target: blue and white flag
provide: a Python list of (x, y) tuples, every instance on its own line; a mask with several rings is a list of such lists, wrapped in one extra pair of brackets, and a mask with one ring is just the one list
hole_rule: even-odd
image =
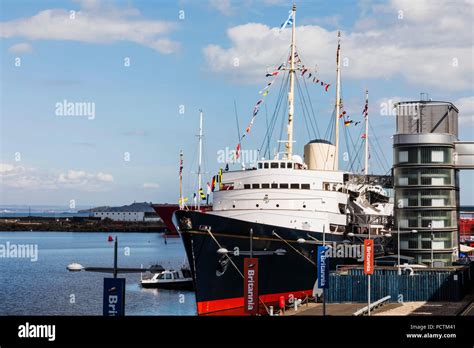
[(289, 16), (287, 20), (281, 25), (280, 30), (282, 30), (288, 25), (292, 25), (293, 23), (293, 12), (291, 9), (289, 12)]

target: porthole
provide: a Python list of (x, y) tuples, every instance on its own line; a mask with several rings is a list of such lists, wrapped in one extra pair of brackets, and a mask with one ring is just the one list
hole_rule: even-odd
[(234, 208), (235, 208), (235, 205), (231, 206)]
[(277, 209), (279, 206), (279, 204), (276, 204)]
[(303, 205), (303, 208), (306, 208), (306, 205)]
[(259, 204), (256, 204), (257, 209), (259, 206)]

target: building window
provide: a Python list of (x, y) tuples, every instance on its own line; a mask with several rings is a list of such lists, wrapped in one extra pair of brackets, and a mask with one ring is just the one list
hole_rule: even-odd
[(262, 189), (266, 189), (270, 188), (270, 184), (261, 184)]
[(283, 184), (284, 183), (280, 184), (280, 189), (288, 189), (288, 184), (287, 183)]
[(308, 189), (309, 191), (310, 187), (310, 184), (301, 184), (301, 189)]
[(408, 184), (408, 177), (399, 177), (398, 180), (398, 184), (401, 186), (407, 186)]
[(256, 183), (252, 184), (252, 189), (259, 189), (260, 188), (260, 184), (254, 184)]
[(445, 200), (441, 198), (439, 198), (433, 199), (435, 198), (431, 199), (431, 206), (436, 207), (441, 207), (445, 205)]
[(272, 170), (273, 169), (278, 168), (278, 162), (272, 162), (271, 165)]
[(262, 169), (263, 165), (262, 167), (262, 163), (258, 163), (258, 168), (261, 169)]
[(251, 187), (251, 185), (249, 184), (244, 184), (244, 189), (250, 189)]
[(399, 161), (398, 161), (399, 163), (408, 162), (408, 151), (399, 151)]
[(299, 189), (300, 187), (300, 185), (296, 183), (292, 183), (290, 186), (291, 189)]
[(287, 164), (287, 168), (291, 169), (292, 167), (293, 169), (293, 163), (289, 162)]
[(416, 239), (412, 240), (409, 240), (408, 243), (408, 248), (411, 249), (418, 249), (418, 240)]
[(272, 189), (277, 189), (278, 188), (278, 184), (276, 183), (272, 183), (271, 186)]
[(264, 168), (267, 169), (269, 168), (269, 163), (267, 162), (264, 163)]
[(431, 161), (436, 163), (440, 163), (444, 162), (444, 152), (442, 151), (435, 151), (433, 150), (431, 155)]
[(450, 163), (451, 159), (451, 152), (450, 148), (444, 147), (420, 147), (420, 157), (421, 161), (417, 163)]
[(280, 168), (285, 168), (285, 162), (281, 162), (280, 164)]

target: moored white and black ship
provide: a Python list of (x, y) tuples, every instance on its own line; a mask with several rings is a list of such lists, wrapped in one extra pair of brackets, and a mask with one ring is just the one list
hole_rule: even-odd
[[(287, 72), (289, 84), (287, 138), (284, 153), (275, 155), (273, 159), (260, 160), (248, 169), (221, 172), (213, 196), (212, 210), (206, 212), (179, 210), (174, 213), (173, 221), (182, 238), (193, 277), (199, 314), (244, 314), (243, 269), (244, 257), (252, 254), (259, 257), (259, 291), (260, 311), (264, 314), (267, 306), (278, 303), (281, 296), (299, 298), (313, 296), (317, 273), (317, 246), (328, 243), (361, 244), (369, 235), (375, 242), (375, 252), (382, 255), (390, 228), (393, 205), (381, 184), (383, 177), (356, 175), (338, 169), (339, 117), (335, 117), (335, 127), (336, 131), (334, 144), (326, 140), (313, 140), (304, 146), (304, 159), (293, 153), (294, 83), (296, 72), (306, 68), (297, 63), (295, 41), (295, 21), (296, 9), (294, 5), (291, 17), (292, 39), (288, 63), (280, 65)], [(339, 42), (337, 56), (336, 115), (340, 115), (340, 46)], [(336, 261), (331, 261), (330, 265), (359, 262), (358, 258), (342, 257)]]

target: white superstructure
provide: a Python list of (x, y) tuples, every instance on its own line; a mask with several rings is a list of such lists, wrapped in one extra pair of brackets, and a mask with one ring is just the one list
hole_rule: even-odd
[(304, 163), (286, 160), (267, 160), (258, 162), (254, 168), (242, 171), (223, 172), (221, 190), (214, 192), (212, 214), (253, 222), (312, 231), (343, 232), (346, 225), (346, 210), (348, 195), (345, 191), (343, 180), (343, 172), (337, 171), (328, 171), (308, 170)]

